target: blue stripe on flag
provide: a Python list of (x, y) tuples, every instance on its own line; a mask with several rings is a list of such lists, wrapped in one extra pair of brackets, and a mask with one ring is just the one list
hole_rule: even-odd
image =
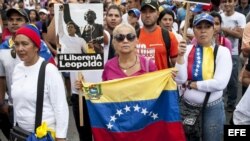
[(164, 90), (158, 99), (147, 100), (143, 101), (124, 102), (114, 103), (93, 103), (89, 100), (87, 101), (88, 109), (92, 127), (97, 128), (107, 128), (107, 129), (115, 132), (130, 131), (134, 131), (142, 129), (148, 125), (159, 121), (172, 122), (180, 121), (178, 101), (178, 96), (177, 91), (170, 91)]

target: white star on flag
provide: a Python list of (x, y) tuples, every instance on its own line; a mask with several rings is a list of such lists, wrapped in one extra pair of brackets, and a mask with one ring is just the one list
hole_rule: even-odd
[(127, 106), (123, 109), (127, 112), (130, 111), (130, 107), (126, 105)]
[(115, 122), (117, 118), (114, 116), (116, 115), (109, 117), (111, 118), (110, 122), (111, 121)]
[(197, 76), (199, 74), (195, 73), (194, 75)]
[(147, 109), (146, 108), (142, 108), (142, 112), (141, 113), (145, 115), (148, 113)]
[(116, 114), (119, 116), (123, 114), (122, 111), (123, 110), (117, 110)]
[(201, 64), (201, 61), (199, 60), (196, 62), (199, 64)]
[(135, 106), (133, 106), (134, 110), (135, 111), (139, 112), (140, 108), (138, 105), (138, 104)]
[(197, 64), (196, 67), (199, 68), (201, 66)]
[(198, 69), (194, 69), (196, 70), (194, 71), (198, 73), (199, 70)]
[(108, 125), (107, 123), (107, 128), (110, 129), (114, 126), (110, 123)]
[(158, 114), (154, 114), (154, 112), (152, 116), (151, 116), (154, 120), (158, 118)]

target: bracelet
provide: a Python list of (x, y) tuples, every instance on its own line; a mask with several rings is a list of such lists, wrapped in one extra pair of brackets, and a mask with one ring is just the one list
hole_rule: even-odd
[(188, 81), (187, 87), (188, 89), (192, 89), (190, 85), (191, 85), (192, 81)]

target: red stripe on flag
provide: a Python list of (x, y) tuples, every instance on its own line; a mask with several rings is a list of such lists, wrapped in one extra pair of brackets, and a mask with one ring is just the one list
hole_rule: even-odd
[(188, 60), (188, 70), (187, 68), (188, 74), (188, 80), (192, 80), (192, 76), (193, 72), (192, 74), (193, 70), (193, 68), (195, 53), (195, 47), (194, 45), (190, 52), (188, 58), (187, 62)]
[(181, 122), (173, 122), (169, 123), (167, 122), (162, 121), (154, 123), (153, 123), (149, 125), (143, 129), (137, 131), (129, 132), (111, 132), (106, 129), (100, 128), (92, 128), (92, 130), (94, 138), (95, 141), (186, 141), (184, 132), (183, 127)]

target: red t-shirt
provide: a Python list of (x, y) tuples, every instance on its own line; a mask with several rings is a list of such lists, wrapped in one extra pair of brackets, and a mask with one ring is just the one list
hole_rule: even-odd
[[(139, 42), (137, 46), (137, 50), (140, 55), (146, 56), (151, 58), (156, 61), (155, 62), (155, 63), (158, 69), (159, 70), (168, 68), (167, 59), (168, 58), (167, 55), (166, 46), (163, 38), (162, 35), (161, 27), (157, 26), (157, 28), (152, 32), (148, 32), (143, 28), (142, 27), (140, 31)], [(171, 41), (170, 54), (170, 58), (174, 58), (177, 57), (178, 53), (178, 42), (175, 36), (172, 32), (169, 32), (169, 36)]]

